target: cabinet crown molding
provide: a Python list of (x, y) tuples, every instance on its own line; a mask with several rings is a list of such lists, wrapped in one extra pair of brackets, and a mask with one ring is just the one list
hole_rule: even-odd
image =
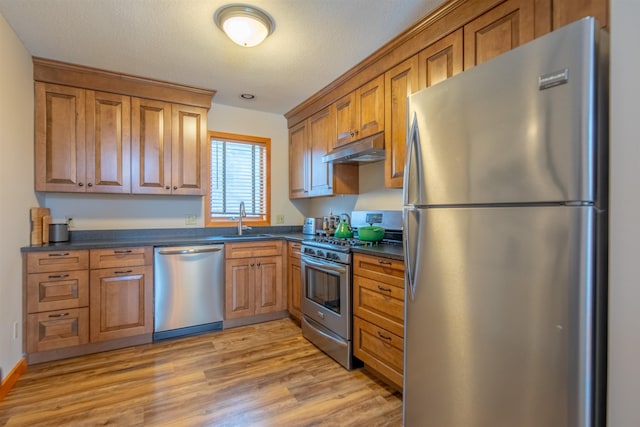
[(215, 90), (200, 88), (110, 71), (37, 57), (33, 57), (34, 73), (34, 81), (78, 87), (88, 89), (182, 104), (200, 107), (208, 109), (211, 107), (212, 99), (216, 92)]

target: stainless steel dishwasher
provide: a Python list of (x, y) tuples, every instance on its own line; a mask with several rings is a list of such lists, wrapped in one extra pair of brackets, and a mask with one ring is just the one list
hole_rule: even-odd
[(156, 247), (154, 253), (154, 340), (158, 340), (222, 329), (224, 306), (224, 244), (175, 247)]

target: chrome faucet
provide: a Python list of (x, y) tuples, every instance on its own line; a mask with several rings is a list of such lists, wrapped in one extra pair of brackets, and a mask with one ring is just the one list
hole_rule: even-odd
[(242, 224), (242, 217), (246, 217), (246, 213), (244, 201), (241, 201), (240, 204), (239, 208), (238, 225), (238, 235), (243, 235), (243, 230), (247, 230), (251, 229), (251, 228)]

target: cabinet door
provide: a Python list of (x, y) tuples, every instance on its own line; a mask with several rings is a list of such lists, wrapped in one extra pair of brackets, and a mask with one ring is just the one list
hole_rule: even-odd
[(384, 84), (385, 82), (384, 75), (380, 75), (379, 77), (367, 83), (359, 88), (356, 92), (357, 96), (356, 102), (357, 124), (356, 133), (354, 140), (360, 139), (377, 133), (385, 130), (385, 101)]
[(464, 70), (469, 69), (496, 56), (506, 52), (533, 39), (534, 35), (534, 0), (507, 0), (464, 26)]
[(274, 256), (272, 257), (260, 257), (255, 259), (255, 310), (255, 314), (259, 314), (279, 311), (284, 310), (283, 285), (282, 256)]
[(430, 45), (419, 53), (418, 82), (419, 89), (429, 87), (463, 71), (463, 30), (460, 29)]
[(147, 266), (92, 270), (90, 274), (90, 341), (94, 342), (140, 335), (153, 332), (153, 266)]
[(255, 272), (255, 259), (251, 258), (245, 259), (228, 259), (225, 263), (225, 319), (233, 319), (253, 315), (255, 306), (254, 302), (255, 300), (254, 278)]
[(131, 169), (131, 125), (130, 98), (126, 96), (87, 90), (86, 98), (86, 192), (116, 193), (130, 193), (131, 189), (130, 173)]
[(287, 274), (287, 308), (290, 314), (298, 319), (301, 318), (301, 290), (302, 283), (300, 253), (301, 244), (296, 242), (288, 242), (288, 249)]
[(608, 14), (609, 2), (606, 0), (554, 0), (552, 8), (553, 11), (552, 22), (553, 29), (556, 29), (587, 16), (593, 16), (598, 20), (601, 27), (608, 27), (609, 12)]
[(78, 88), (35, 82), (35, 191), (85, 192), (85, 177), (86, 160), (85, 149), (85, 91)]
[(307, 122), (306, 120), (289, 129), (289, 197), (290, 199), (307, 197), (308, 187), (307, 175), (308, 165), (308, 157), (309, 151), (307, 148), (307, 142), (308, 138), (307, 131)]
[(335, 103), (336, 115), (336, 133), (337, 137), (336, 144), (338, 146), (343, 145), (352, 141), (356, 138), (355, 132), (357, 128), (356, 93), (354, 91), (340, 99)]
[(331, 195), (333, 190), (333, 164), (322, 162), (322, 157), (328, 153), (335, 144), (336, 134), (336, 129), (335, 106), (332, 105), (313, 115), (308, 121), (309, 151), (309, 196)]
[(145, 194), (171, 194), (171, 104), (158, 101), (136, 98), (131, 98), (132, 116), (132, 128), (131, 169), (132, 193)]
[(187, 195), (205, 195), (208, 181), (207, 160), (207, 109), (174, 104), (172, 108), (172, 139), (171, 188), (172, 194)]
[(385, 133), (385, 187), (391, 187), (402, 188), (403, 184), (407, 119), (407, 97), (418, 89), (418, 56), (415, 55), (385, 73), (385, 102), (386, 106)]

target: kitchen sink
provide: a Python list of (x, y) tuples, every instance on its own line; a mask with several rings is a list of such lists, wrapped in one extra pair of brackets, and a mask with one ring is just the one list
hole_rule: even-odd
[(220, 236), (223, 240), (232, 239), (245, 239), (258, 238), (273, 237), (272, 235), (268, 234), (245, 234), (243, 235), (236, 235), (224, 236)]

